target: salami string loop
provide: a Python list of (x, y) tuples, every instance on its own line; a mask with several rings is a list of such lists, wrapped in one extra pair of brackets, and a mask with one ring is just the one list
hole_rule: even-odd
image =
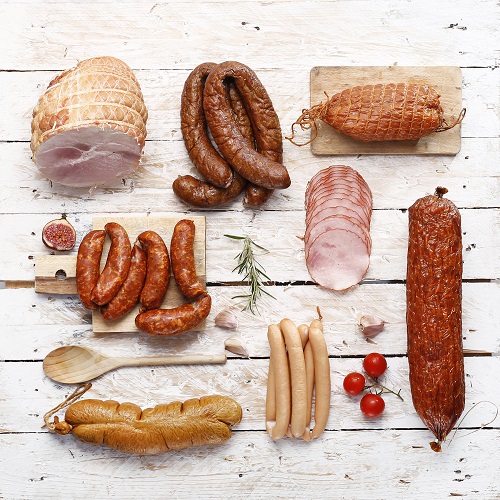
[[(488, 422), (481, 424), (480, 427), (467, 433), (457, 437), (457, 439), (465, 437), (478, 431), (486, 427), (494, 422), (498, 416), (499, 412), (499, 409), (497, 405), (490, 401), (484, 400), (480, 401), (470, 408), (463, 416), (454, 431), (452, 436), (447, 445), (449, 447), (464, 420), (467, 416), (472, 410), (477, 408), (481, 403), (488, 403), (494, 406), (495, 410), (495, 414), (493, 418)], [(431, 448), (432, 445), (437, 443), (431, 443)]]

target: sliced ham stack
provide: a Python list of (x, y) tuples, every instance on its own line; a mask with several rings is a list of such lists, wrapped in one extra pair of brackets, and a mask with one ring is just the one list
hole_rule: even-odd
[(333, 165), (318, 172), (308, 183), (305, 194), (306, 228), (304, 239), (306, 263), (310, 276), (319, 285), (332, 290), (344, 290), (360, 282), (368, 270), (372, 243), (370, 235), (370, 225), (372, 209), (372, 193), (362, 176), (349, 166)]
[(111, 57), (98, 57), (81, 61), (76, 67), (63, 72), (51, 82), (33, 110), (31, 147), (34, 161), (43, 175), (55, 182), (70, 186), (87, 187), (114, 182), (132, 173), (137, 169), (146, 137), (146, 123), (148, 115), (139, 84), (130, 67), (121, 60)]

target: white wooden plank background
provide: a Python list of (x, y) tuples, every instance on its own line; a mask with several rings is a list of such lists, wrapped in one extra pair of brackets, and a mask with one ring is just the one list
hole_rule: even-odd
[[(58, 498), (262, 498), (423, 499), (457, 496), (484, 500), (499, 498), (499, 419), (481, 429), (496, 413), (492, 403), (500, 404), (499, 374), (500, 330), (500, 189), (498, 172), (500, 121), (498, 43), (499, 5), (491, 0), (431, 0), (219, 1), (178, 0), (167, 2), (0, 2), (0, 154), (2, 174), (0, 189), (0, 325), (0, 499)], [(177, 175), (194, 171), (182, 142), (179, 125), (180, 92), (188, 73), (202, 61), (238, 60), (253, 68), (268, 90), (286, 136), (301, 110), (309, 104), (309, 73), (312, 66), (369, 65), (459, 65), (463, 75), (463, 104), (468, 110), (462, 126), (462, 150), (454, 157), (341, 156), (317, 158), (308, 147), (298, 148), (285, 141), (283, 154), (293, 182), (258, 211), (243, 210), (241, 199), (214, 211), (192, 210), (175, 198), (170, 185)], [(214, 302), (204, 333), (162, 340), (139, 334), (93, 334), (90, 315), (73, 295), (42, 295), (34, 293), (34, 256), (48, 252), (39, 239), (44, 223), (67, 212), (81, 241), (94, 216), (191, 214), (207, 217), (207, 282)], [(95, 380), (88, 397), (134, 401), (142, 407), (217, 392), (235, 397), (243, 407), (244, 417), (228, 444), (218, 447), (195, 448), (154, 457), (134, 456), (78, 443), (70, 436), (54, 436), (41, 429), (42, 416), (73, 389), (44, 377), (41, 361), (50, 350), (69, 343), (89, 346), (111, 355), (144, 355), (222, 351), (225, 338), (238, 335), (249, 350), (250, 360), (231, 356), (225, 366), (130, 368), (110, 372)], [(413, 411), (409, 391), (405, 323), (405, 279), (408, 206), (443, 184), (462, 213), (464, 252), (464, 339), (468, 414), (451, 444), (437, 455), (427, 446), (432, 436)], [(140, 171), (118, 184), (90, 191), (53, 185), (38, 173), (29, 150), (31, 111), (41, 93), (53, 76), (84, 58), (108, 54), (124, 59), (136, 72), (149, 110), (148, 135)], [(373, 248), (370, 270), (362, 284), (345, 293), (328, 292), (310, 284), (299, 237), (304, 231), (303, 195), (306, 183), (316, 171), (331, 164), (349, 164), (363, 175), (374, 193)], [(269, 350), (266, 339), (266, 325), (288, 316), (298, 323), (312, 320), (317, 305), (323, 313), (332, 374), (332, 411), (324, 437), (308, 444), (286, 439), (274, 444), (264, 431), (265, 384)], [(239, 326), (235, 333), (214, 326), (215, 314), (236, 302), (231, 298), (246, 289), (232, 269), (239, 244), (224, 237), (223, 233), (248, 234), (270, 251), (259, 257), (273, 283), (268, 290), (276, 297), (263, 299), (258, 316), (237, 310)], [(341, 385), (345, 373), (360, 368), (363, 356), (376, 350), (388, 355), (387, 385), (401, 389), (405, 402), (388, 395), (384, 416), (375, 420), (365, 420), (357, 409), (358, 399), (344, 395)], [(356, 320), (361, 313), (377, 314), (388, 322), (385, 330), (370, 343), (361, 334)]]

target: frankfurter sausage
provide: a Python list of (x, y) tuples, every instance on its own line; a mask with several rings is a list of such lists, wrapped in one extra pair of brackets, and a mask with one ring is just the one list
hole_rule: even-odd
[(245, 179), (234, 171), (233, 179), (229, 187), (225, 188), (216, 187), (207, 182), (204, 182), (189, 175), (180, 176), (174, 181), (172, 186), (174, 192), (178, 197), (189, 205), (201, 208), (211, 208), (226, 204), (234, 200), (244, 189), (247, 183)]
[(272, 361), (272, 368), (274, 372), (275, 396), (275, 412), (276, 410), (275, 422), (269, 421), (266, 422), (266, 427), (273, 440), (280, 439), (286, 435), (290, 421), (291, 413), (291, 395), (289, 367), (287, 358), (285, 342), (279, 326), (274, 324), (268, 326), (268, 339), (270, 347), (270, 357)]
[(311, 432), (311, 438), (314, 439), (320, 436), (326, 428), (330, 410), (331, 386), (331, 382), (330, 367), (327, 348), (322, 330), (314, 326), (310, 326), (309, 331), (309, 342), (311, 346), (314, 362), (315, 383), (316, 391), (314, 421), (315, 419), (315, 425)]
[(170, 262), (168, 250), (163, 240), (159, 234), (151, 230), (147, 230), (140, 234), (137, 239), (146, 253), (147, 259), (147, 269), (145, 282), (139, 298), (139, 301), (144, 309), (155, 309), (161, 306), (167, 290), (170, 278)]
[(304, 355), (301, 337), (296, 325), (289, 319), (283, 319), (280, 323), (280, 327), (284, 338), (287, 350), (290, 369), (291, 381), (291, 418), (290, 423), (291, 435), (294, 437), (301, 437), (306, 429), (306, 422), (307, 418), (306, 413), (307, 407), (306, 384), (306, 372)]
[(137, 303), (145, 281), (147, 266), (147, 259), (146, 254), (142, 248), (135, 243), (132, 250), (131, 262), (129, 272), (125, 281), (115, 297), (107, 304), (101, 308), (101, 313), (104, 319), (109, 320), (114, 320), (123, 316), (133, 308)]
[(205, 292), (204, 288), (197, 277), (195, 265), (194, 250), (195, 226), (193, 220), (183, 219), (175, 225), (171, 241), (170, 254), (173, 274), (179, 289), (184, 296), (190, 299), (194, 298)]
[(211, 298), (209, 294), (205, 292), (196, 298), (193, 302), (187, 303), (175, 308), (169, 309), (153, 309), (142, 312), (136, 316), (135, 323), (138, 329), (146, 333), (153, 335), (171, 336), (190, 331), (203, 321), (209, 314), (211, 307)]
[(111, 244), (103, 271), (100, 275), (96, 285), (92, 291), (91, 297), (93, 302), (100, 306), (109, 302), (118, 292), (125, 280), (129, 271), (131, 259), (131, 244), (127, 232), (120, 224), (114, 222), (110, 222), (105, 225), (105, 229), (111, 240)]
[(447, 189), (438, 187), (435, 194), (418, 199), (409, 209), (409, 241), (408, 246), (406, 287), (407, 309), (406, 314), (410, 387), (415, 411), (439, 441), (431, 443), (433, 451), (441, 451), (441, 445), (463, 412), (465, 404), (465, 382), (462, 337), (462, 272), (463, 268), (461, 218), (459, 210), (450, 200), (443, 198)]
[(77, 255), (76, 268), (76, 276), (77, 292), (82, 303), (86, 308), (94, 310), (99, 306), (93, 302), (91, 297), (92, 291), (96, 285), (100, 274), (100, 261), (106, 235), (106, 230), (94, 230), (85, 235), (80, 244)]
[(207, 75), (218, 65), (208, 62), (199, 65), (191, 72), (186, 81), (183, 89), (181, 101), (181, 129), (185, 145), (192, 162), (207, 181), (217, 187), (226, 188), (231, 184), (233, 177), (233, 172), (229, 164), (217, 151), (212, 144), (208, 135), (207, 126), (203, 106), (203, 91)]
[[(285, 167), (280, 163), (266, 158), (265, 152), (269, 150), (282, 150), (282, 137), (280, 123), (271, 101), (264, 87), (255, 74), (249, 67), (237, 62), (228, 61), (218, 65), (208, 76), (205, 83), (204, 96), (203, 102), (206, 119), (213, 138), (221, 153), (236, 171), (250, 182), (269, 189), (280, 189), (287, 188), (290, 184), (290, 177)], [(224, 82), (228, 77), (233, 79), (241, 97), (251, 122), (257, 146), (258, 152), (250, 147), (239, 129), (224, 88)]]

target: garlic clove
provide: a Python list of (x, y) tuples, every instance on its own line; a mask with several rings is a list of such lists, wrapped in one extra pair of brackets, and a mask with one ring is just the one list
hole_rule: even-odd
[(245, 347), (239, 338), (235, 337), (231, 337), (225, 340), (225, 349), (234, 354), (247, 358), (250, 357)]
[(359, 324), (360, 324), (363, 335), (368, 338), (375, 336), (379, 333), (384, 329), (385, 321), (375, 316), (362, 315), (359, 320)]
[(230, 307), (222, 310), (214, 319), (215, 325), (222, 328), (233, 330), (237, 329), (238, 325), (238, 321), (237, 317), (234, 313), (234, 308)]

